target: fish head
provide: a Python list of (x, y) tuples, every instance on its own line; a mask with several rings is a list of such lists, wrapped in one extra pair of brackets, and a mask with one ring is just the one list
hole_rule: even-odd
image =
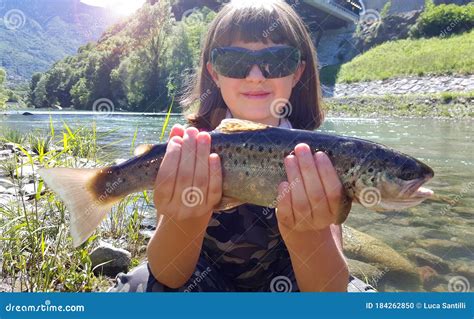
[(418, 160), (409, 156), (400, 153), (396, 154), (386, 152), (385, 156), (371, 161), (369, 165), (363, 171), (357, 182), (354, 190), (356, 201), (366, 207), (376, 211), (389, 211), (400, 210), (415, 206), (419, 204), (426, 199), (433, 195), (433, 191), (421, 186), (434, 176), (434, 172), (429, 166)]

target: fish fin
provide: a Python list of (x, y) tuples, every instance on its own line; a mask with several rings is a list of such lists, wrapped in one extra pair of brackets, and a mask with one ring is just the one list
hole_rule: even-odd
[(97, 195), (87, 187), (88, 183), (96, 176), (100, 169), (85, 169), (63, 168), (43, 168), (38, 170), (38, 172), (45, 182), (64, 202), (70, 213), (70, 230), (73, 241), (73, 246), (77, 247), (87, 240), (87, 239), (100, 224), (113, 205), (121, 199), (119, 198), (110, 198), (106, 201), (99, 200)]
[(214, 210), (227, 210), (235, 207), (244, 204), (244, 203), (235, 198), (223, 196), (221, 199), (221, 201), (215, 206)]
[(215, 130), (215, 131), (223, 133), (230, 133), (250, 131), (264, 130), (272, 126), (268, 125), (254, 122), (251, 121), (232, 118), (228, 119), (223, 119), (220, 124)]
[(152, 149), (154, 145), (152, 144), (142, 144), (135, 148), (134, 152), (134, 156), (139, 156), (145, 153), (146, 153)]

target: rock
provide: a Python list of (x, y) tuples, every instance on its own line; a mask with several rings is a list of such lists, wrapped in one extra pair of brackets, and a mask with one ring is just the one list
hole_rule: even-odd
[(453, 273), (466, 277), (474, 286), (474, 262), (470, 262), (458, 261), (454, 263), (453, 269)]
[(383, 270), (381, 270), (374, 266), (364, 262), (359, 261), (354, 259), (346, 258), (348, 265), (350, 274), (375, 287), (382, 285), (382, 280), (385, 273)]
[(347, 226), (343, 226), (343, 234), (344, 252), (347, 257), (365, 262), (375, 266), (383, 270), (387, 273), (383, 276), (388, 281), (395, 282), (397, 287), (419, 290), (421, 282), (420, 278), (415, 266), (409, 261), (389, 246), (378, 239)]
[(32, 184), (27, 184), (22, 187), (21, 192), (22, 195), (27, 196), (35, 195), (36, 193), (36, 188), (34, 183), (30, 183)]
[(431, 288), (431, 292), (448, 292), (448, 290), (447, 285), (445, 285), (441, 284)]
[(0, 206), (4, 206), (11, 202), (15, 200), (15, 196), (14, 196), (10, 194), (0, 194)]
[(5, 292), (13, 292), (13, 287), (10, 285), (4, 282), (0, 282), (0, 293)]
[(441, 273), (445, 274), (451, 272), (448, 263), (443, 259), (421, 248), (411, 248), (406, 251), (407, 256), (410, 260), (414, 261), (417, 265), (422, 266), (428, 266)]
[(423, 248), (432, 253), (441, 257), (445, 259), (467, 256), (470, 254), (469, 249), (461, 244), (450, 240), (442, 239), (437, 239), (431, 238), (429, 239), (425, 239), (417, 241), (413, 246)]
[(16, 151), (20, 151), (20, 150), (16, 144), (12, 143), (6, 143), (3, 145), (3, 149), (6, 150)]
[(9, 179), (4, 178), (0, 178), (0, 185), (4, 186), (5, 188), (14, 186), (14, 183)]
[(417, 269), (420, 275), (421, 280), (423, 284), (423, 287), (428, 290), (435, 286), (440, 284), (441, 283), (446, 282), (446, 280), (441, 276), (432, 268), (428, 266), (421, 266), (423, 267), (418, 267)]
[[(474, 86), (474, 75), (463, 76), (459, 75), (454, 75), (449, 77), (407, 77), (387, 79), (381, 82), (379, 81), (359, 82), (348, 84), (336, 84), (333, 89), (333, 96), (337, 98), (344, 96), (348, 97), (371, 96), (385, 96), (388, 94), (400, 94), (413, 93), (417, 94), (430, 93), (434, 93), (450, 91), (469, 92)], [(425, 104), (430, 104), (436, 102), (436, 100), (425, 99)], [(462, 97), (458, 98), (460, 104), (462, 104)], [(458, 84), (463, 82), (463, 85)]]
[(139, 234), (142, 236), (145, 243), (149, 243), (148, 242), (152, 237), (155, 231), (153, 230), (147, 230), (141, 229), (143, 230), (139, 230)]
[(96, 275), (101, 273), (105, 275), (110, 277), (114, 277), (120, 272), (127, 272), (129, 267), (131, 263), (131, 253), (123, 249), (113, 247), (112, 245), (103, 243), (95, 249), (90, 253), (90, 257), (94, 271)]
[(421, 11), (415, 10), (403, 13), (391, 14), (385, 17), (380, 23), (374, 24), (369, 28), (365, 27), (362, 28), (362, 35), (357, 38), (356, 44), (355, 44), (358, 50), (364, 52), (374, 46), (390, 40), (392, 41), (407, 38), (410, 27), (414, 24)]
[(15, 177), (29, 177), (33, 176), (38, 175), (37, 172), (38, 168), (34, 164), (33, 167), (29, 164), (24, 164), (18, 171), (18, 176), (15, 171)]

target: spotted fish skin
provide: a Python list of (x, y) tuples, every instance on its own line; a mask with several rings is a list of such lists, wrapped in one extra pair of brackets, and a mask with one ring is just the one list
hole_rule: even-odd
[[(223, 176), (223, 195), (236, 199), (243, 203), (249, 203), (262, 206), (274, 207), (278, 193), (277, 188), (279, 184), (287, 179), (283, 159), (292, 152), (297, 144), (306, 143), (313, 153), (323, 151), (328, 155), (348, 196), (353, 199), (358, 182), (362, 182), (367, 186), (377, 187), (378, 174), (391, 170), (392, 176), (399, 176), (409, 179), (432, 174), (431, 168), (411, 157), (383, 145), (361, 139), (295, 129), (290, 130), (272, 127), (261, 130), (230, 133), (211, 132), (211, 152), (218, 154), (221, 160)], [(90, 184), (97, 194), (102, 194), (108, 185), (118, 185), (113, 191), (111, 197), (121, 197), (134, 192), (153, 187), (155, 179), (166, 150), (166, 144), (157, 144), (147, 153), (116, 166), (104, 168)]]

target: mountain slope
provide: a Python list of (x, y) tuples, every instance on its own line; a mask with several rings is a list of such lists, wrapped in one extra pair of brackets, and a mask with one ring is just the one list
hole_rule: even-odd
[(74, 54), (79, 47), (87, 42), (97, 40), (107, 27), (119, 19), (115, 16), (111, 16), (102, 8), (84, 5), (78, 0), (30, 0), (8, 1), (2, 0), (0, 4), (0, 67), (6, 69), (8, 85), (12, 86), (29, 81), (33, 73), (46, 71), (55, 62), (70, 54)]
[(36, 107), (49, 107), (53, 105), (59, 105), (66, 108), (70, 107), (91, 110), (166, 111), (173, 98), (180, 94), (176, 90), (182, 88), (197, 64), (200, 52), (200, 41), (215, 13), (207, 8), (196, 10), (180, 22), (176, 21), (171, 12), (169, 1), (161, 0), (153, 5), (148, 3), (127, 20), (117, 23), (108, 29), (96, 43), (90, 43), (80, 48), (77, 54), (55, 63), (53, 67), (42, 75), (35, 75), (32, 80), (30, 102)]

